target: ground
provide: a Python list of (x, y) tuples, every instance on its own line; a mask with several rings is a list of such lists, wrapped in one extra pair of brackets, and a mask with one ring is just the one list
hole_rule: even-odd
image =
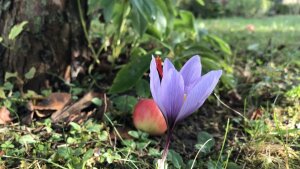
[[(252, 168), (256, 167), (263, 168), (297, 168), (300, 164), (299, 144), (300, 110), (299, 93), (300, 55), (300, 29), (299, 16), (276, 16), (253, 19), (237, 18), (226, 18), (207, 20), (199, 20), (198, 23), (204, 33), (208, 30), (227, 41), (232, 49), (234, 55), (228, 58), (233, 68), (237, 83), (234, 88), (229, 91), (219, 88), (206, 102), (200, 109), (176, 127), (170, 147), (168, 162), (170, 168), (188, 168), (192, 166), (196, 168)], [(93, 167), (122, 168), (155, 168), (155, 162), (160, 156), (160, 152), (164, 145), (164, 136), (150, 136), (145, 133), (135, 130), (131, 121), (131, 113), (132, 105), (126, 104), (122, 109), (128, 111), (127, 116), (119, 116), (120, 110), (120, 105), (110, 105), (101, 121), (91, 119), (80, 125), (71, 122), (71, 127), (61, 129), (59, 126), (53, 126), (49, 119), (37, 120), (30, 126), (9, 125), (0, 129), (1, 148), (0, 153), (0, 167), (7, 168), (17, 167), (24, 168), (89, 168)], [(111, 100), (117, 102), (112, 96)], [(212, 140), (204, 144), (208, 139)], [(130, 96), (125, 98), (130, 100)]]

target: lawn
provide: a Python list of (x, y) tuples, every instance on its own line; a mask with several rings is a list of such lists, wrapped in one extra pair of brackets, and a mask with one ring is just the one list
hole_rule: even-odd
[[(240, 80), (237, 85), (232, 103), (231, 108), (238, 109), (244, 107), (241, 111), (248, 117), (245, 124), (235, 129), (242, 132), (245, 140), (240, 137), (235, 136), (237, 147), (242, 149), (238, 154), (238, 158), (243, 166), (252, 168), (256, 166), (263, 168), (297, 168), (299, 165), (299, 129), (300, 115), (299, 98), (300, 48), (300, 23), (298, 22), (300, 16), (273, 16), (275, 17), (251, 18), (247, 19), (243, 18), (224, 18), (200, 21), (199, 25), (204, 29), (207, 29), (226, 40), (230, 45), (233, 50), (234, 55), (233, 63), (236, 77)], [(243, 103), (239, 105), (237, 99), (241, 99)], [(232, 131), (237, 135), (241, 133)]]
[[(244, 40), (249, 43), (261, 43), (261, 45), (268, 43), (270, 39), (274, 45), (284, 45), (293, 47), (297, 45), (299, 46), (300, 30), (300, 16), (296, 15), (279, 15), (279, 16), (256, 18), (247, 18), (247, 19), (239, 17), (215, 19), (200, 21), (200, 26), (209, 30), (214, 33), (221, 36), (221, 37), (230, 42), (232, 40)], [(247, 29), (250, 25), (254, 27), (252, 31)]]

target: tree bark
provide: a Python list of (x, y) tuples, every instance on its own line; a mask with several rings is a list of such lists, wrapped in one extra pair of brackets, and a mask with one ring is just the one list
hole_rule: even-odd
[[(0, 77), (2, 84), (3, 82), (5, 72), (17, 72), (20, 78), (24, 80), (21, 85), (27, 85), (27, 88), (38, 91), (44, 84), (48, 74), (63, 75), (70, 64), (72, 59), (72, 55), (83, 48), (84, 44), (84, 35), (82, 31), (80, 19), (78, 12), (77, 0), (4, 0), (0, 0), (0, 33), (4, 40), (4, 44), (9, 46), (0, 48)], [(28, 21), (28, 24), (24, 28), (23, 32), (16, 38), (15, 43), (8, 39), (8, 35), (12, 27), (23, 21)], [(35, 78), (29, 81), (24, 78), (24, 74), (29, 71), (32, 67), (36, 68)], [(86, 0), (81, 2), (86, 4)]]

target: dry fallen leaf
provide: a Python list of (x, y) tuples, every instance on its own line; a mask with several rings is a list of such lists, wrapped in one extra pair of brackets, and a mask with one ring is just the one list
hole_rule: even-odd
[(65, 105), (69, 103), (71, 100), (71, 94), (67, 93), (51, 93), (47, 98), (40, 100), (37, 104), (32, 106), (33, 109), (36, 110), (56, 110), (54, 111), (60, 110), (65, 107)]
[(0, 124), (7, 124), (11, 122), (12, 120), (10, 117), (10, 113), (8, 109), (7, 108), (3, 106), (3, 107), (0, 108)]
[(253, 120), (257, 120), (261, 118), (263, 114), (263, 112), (259, 109), (257, 109), (253, 112), (252, 113), (250, 119)]
[(54, 123), (60, 121), (68, 122), (72, 121), (76, 121), (79, 122), (85, 119), (86, 119), (92, 115), (91, 112), (86, 113), (81, 111), (86, 108), (92, 104), (92, 99), (96, 97), (99, 98), (101, 97), (101, 94), (93, 92), (88, 92), (87, 94), (82, 97), (84, 98), (82, 98), (70, 106), (64, 109), (58, 110), (51, 115), (51, 118)]
[(29, 112), (23, 115), (21, 119), (22, 123), (27, 124), (31, 124), (34, 114), (38, 117), (47, 117), (54, 113), (54, 112), (59, 111), (66, 107), (72, 101), (72, 97), (71, 94), (67, 93), (63, 93), (58, 92), (50, 94), (48, 97), (42, 98), (35, 98), (31, 100), (33, 101), (28, 102), (27, 106), (27, 110), (29, 110)]
[(57, 111), (62, 110), (65, 106), (71, 102), (71, 94), (67, 93), (52, 93), (46, 98), (39, 100), (38, 100), (36, 105), (32, 104), (32, 102), (28, 103), (28, 108), (30, 111), (34, 111), (38, 117), (44, 117), (48, 116), (54, 112)]

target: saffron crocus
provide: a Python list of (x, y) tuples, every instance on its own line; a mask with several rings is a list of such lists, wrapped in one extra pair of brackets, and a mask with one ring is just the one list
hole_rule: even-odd
[(204, 102), (213, 91), (220, 78), (222, 74), (222, 70), (217, 70), (211, 71), (201, 77), (201, 66), (200, 57), (197, 55), (189, 59), (185, 64), (180, 71), (177, 71), (174, 66), (169, 59), (165, 59), (163, 64), (163, 68), (159, 67), (162, 64), (157, 64), (155, 59), (153, 56), (150, 66), (150, 85), (152, 96), (155, 101), (161, 110), (168, 125), (167, 142), (164, 150), (162, 160), (162, 164), (165, 161), (168, 151), (171, 136), (175, 125), (197, 110)]

